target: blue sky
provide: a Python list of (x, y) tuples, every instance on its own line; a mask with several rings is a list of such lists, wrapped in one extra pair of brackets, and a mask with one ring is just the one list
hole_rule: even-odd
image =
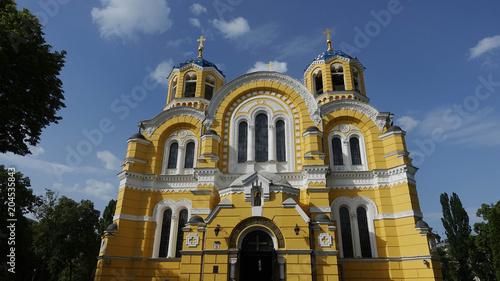
[(229, 81), (250, 71), (267, 69), (265, 62), (275, 61), (273, 70), (283, 72), (301, 82), (304, 70), (315, 56), (326, 50), (324, 29), (333, 29), (333, 49), (342, 49), (352, 56), (357, 56), (365, 67), (365, 84), (370, 103), (380, 111), (389, 111), (395, 114), (395, 123), (407, 131), (406, 141), (415, 165), (420, 169), (416, 175), (420, 204), (426, 221), (438, 232), (443, 235), (439, 194), (457, 192), (474, 223), (475, 213), (482, 203), (493, 203), (500, 200), (498, 157), (500, 153), (500, 26), (500, 1), (425, 1), (407, 0), (395, 1), (291, 1), (217, 0), (213, 1), (163, 0), (103, 0), (99, 1), (41, 0), (37, 1), (18, 1), (18, 8), (27, 8), (38, 17), (44, 26), (45, 38), (54, 50), (67, 50), (66, 64), (60, 76), (63, 81), (67, 107), (57, 113), (64, 118), (45, 129), (33, 155), (22, 157), (0, 153), (0, 163), (15, 167), (31, 179), (32, 187), (36, 194), (43, 194), (46, 187), (76, 200), (91, 199), (101, 212), (109, 200), (117, 197), (119, 181), (116, 176), (126, 153), (128, 137), (137, 132), (137, 123), (159, 113), (166, 101), (165, 79), (173, 65), (197, 56), (198, 36), (206, 36), (204, 58), (216, 64), (224, 73)]

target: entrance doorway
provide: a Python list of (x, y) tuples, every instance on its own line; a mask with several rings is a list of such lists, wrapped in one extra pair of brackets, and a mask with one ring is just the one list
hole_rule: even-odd
[(273, 242), (270, 236), (265, 231), (256, 230), (245, 236), (241, 246), (239, 271), (240, 281), (256, 281), (254, 280), (263, 281), (270, 281), (274, 280), (275, 272), (275, 253), (273, 249)]

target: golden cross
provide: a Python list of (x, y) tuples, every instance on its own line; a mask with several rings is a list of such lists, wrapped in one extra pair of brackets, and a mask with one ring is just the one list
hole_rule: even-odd
[(331, 34), (334, 32), (328, 29), (330, 28), (328, 28), (322, 33), (327, 34), (327, 41), (328, 47), (327, 51), (333, 51), (332, 47), (331, 46), (331, 42), (332, 44), (330, 34)]
[(273, 61), (268, 61), (270, 62), (266, 65), (269, 66), (269, 71), (272, 71), (272, 66), (275, 64), (271, 62)]
[(203, 41), (207, 41), (205, 40), (207, 39), (202, 36), (200, 36), (200, 38), (196, 40), (200, 43), (198, 48), (199, 54), (197, 58), (200, 59), (204, 57), (202, 57), (203, 47)]

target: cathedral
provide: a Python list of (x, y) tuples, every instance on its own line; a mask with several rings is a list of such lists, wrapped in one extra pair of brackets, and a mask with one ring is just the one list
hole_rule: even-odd
[(358, 59), (332, 47), (330, 33), (327, 29), (327, 50), (315, 57), (305, 70), (302, 82), (271, 69), (245, 74), (227, 82), (225, 76), (215, 64), (203, 58), (203, 37), (199, 38), (198, 57), (176, 65), (167, 77), (169, 84), (165, 107), (156, 116), (139, 122), (139, 132), (127, 139), (128, 147), (123, 169), (119, 174), (119, 191), (115, 215), (102, 240), (95, 277), (96, 281), (142, 280), (147, 281), (215, 281), (278, 280), (282, 281), (407, 280), (442, 280), (434, 235), (431, 228), (422, 220), (415, 180), (416, 171), (405, 145), (405, 132), (393, 123), (393, 114), (378, 110), (370, 105), (364, 84), (364, 67)]

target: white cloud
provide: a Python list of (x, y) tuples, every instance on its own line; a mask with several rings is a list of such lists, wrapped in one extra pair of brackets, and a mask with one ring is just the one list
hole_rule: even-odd
[(97, 158), (104, 162), (105, 166), (106, 169), (119, 171), (121, 170), (121, 166), (123, 162), (112, 153), (110, 151), (106, 150), (104, 151), (98, 151), (97, 154)]
[(407, 132), (408, 132), (414, 129), (420, 123), (412, 117), (410, 116), (402, 116), (396, 120), (396, 125), (402, 126), (400, 127)]
[(102, 169), (97, 168), (89, 166), (71, 166), (62, 164), (55, 162), (51, 162), (38, 159), (31, 156), (21, 156), (10, 153), (0, 154), (0, 162), (5, 163), (11, 166), (16, 166), (19, 170), (23, 171), (28, 170), (39, 171), (47, 175), (53, 175), (57, 176), (61, 181), (64, 175), (68, 173), (74, 173), (83, 174), (90, 173), (94, 174), (98, 173), (102, 173)]
[(198, 3), (194, 3), (196, 4), (192, 4), (190, 7), (191, 12), (195, 15), (200, 15), (202, 13), (206, 13), (207, 11), (207, 9), (200, 4)]
[(117, 37), (125, 39), (135, 39), (138, 33), (151, 34), (149, 35), (162, 33), (169, 29), (172, 25), (172, 20), (169, 18), (170, 10), (165, 0), (151, 0), (147, 1), (133, 0), (101, 0), (101, 8), (93, 7), (91, 13), (93, 20), (98, 26), (102, 37), (106, 38)]
[(32, 152), (31, 156), (34, 157), (36, 157), (45, 153), (45, 149), (44, 151), (43, 147), (39, 146), (29, 146), (29, 150)]
[(246, 19), (242, 17), (239, 17), (229, 22), (222, 20), (215, 19), (211, 21), (213, 25), (223, 33), (225, 37), (231, 39), (236, 37), (241, 36), (250, 31), (250, 27)]
[(79, 193), (98, 198), (102, 200), (107, 201), (116, 197), (115, 192), (115, 188), (113, 184), (107, 182), (103, 182), (95, 179), (87, 179), (83, 188), (78, 183), (72, 186), (65, 186), (60, 183), (54, 183), (53, 188), (60, 191), (71, 193)]
[[(266, 64), (269, 64), (261, 61), (257, 61), (252, 68), (251, 68), (246, 72), (248, 73), (260, 71), (269, 71), (269, 66)], [(281, 62), (274, 60), (276, 61), (272, 61), (272, 71), (274, 71), (284, 73), (287, 71), (287, 63), (285, 62)]]
[(172, 70), (174, 63), (172, 59), (168, 59), (158, 64), (155, 70), (150, 74), (150, 78), (151, 78), (166, 88), (168, 88), (168, 79), (167, 81), (168, 76)]
[[(442, 106), (434, 109), (425, 114), (414, 129), (422, 138), (439, 142), (444, 142), (455, 144), (478, 147), (485, 147), (500, 146), (500, 117), (494, 111), (492, 107), (479, 108), (475, 110), (467, 110), (463, 105), (454, 105), (452, 106)], [(437, 141), (435, 140), (437, 135)]]
[(499, 49), (500, 47), (500, 35), (495, 35), (497, 36), (488, 37), (483, 39), (479, 41), (477, 45), (469, 50), (469, 58), (472, 59), (476, 58), (482, 55), (495, 49)]
[(201, 25), (200, 21), (196, 18), (189, 18), (189, 22), (192, 26), (197, 27), (201, 27)]

